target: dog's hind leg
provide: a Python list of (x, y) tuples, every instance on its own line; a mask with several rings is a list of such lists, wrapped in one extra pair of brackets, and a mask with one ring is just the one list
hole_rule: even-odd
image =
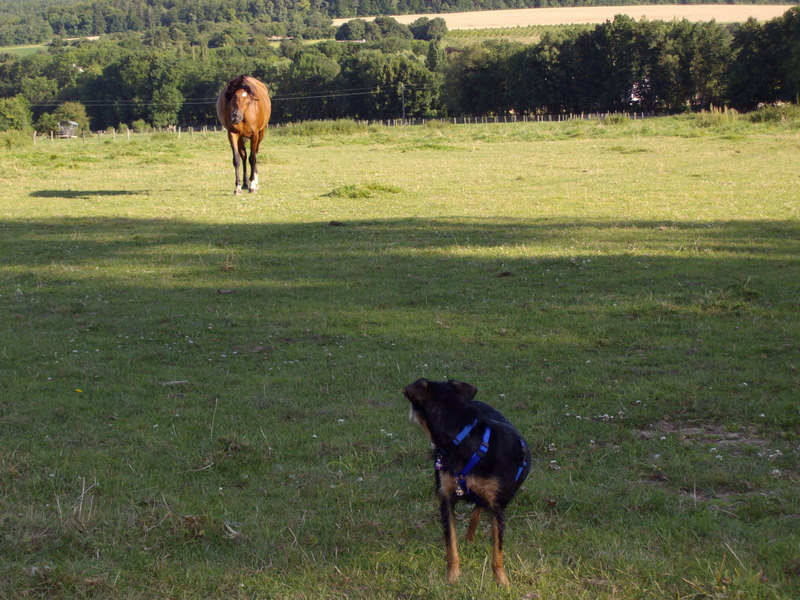
[(446, 549), (447, 579), (447, 583), (455, 583), (459, 577), (460, 571), (460, 565), (457, 544), (456, 519), (455, 520), (454, 502), (447, 498), (442, 498), (440, 506), (441, 519), (444, 531), (445, 545)]
[(471, 516), (465, 538), (465, 541), (470, 542), (474, 540), (475, 533), (479, 525), (482, 510), (480, 506), (476, 506), (473, 511)]
[(505, 520), (504, 509), (500, 507), (494, 507), (492, 510), (492, 566), (495, 579), (499, 585), (508, 585), (509, 582), (504, 569), (503, 552), (503, 540), (505, 525)]

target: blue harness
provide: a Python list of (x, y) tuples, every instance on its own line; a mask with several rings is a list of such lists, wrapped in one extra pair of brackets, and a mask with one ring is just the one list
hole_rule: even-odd
[[(491, 428), (487, 425), (480, 444), (478, 448), (473, 454), (466, 464), (456, 476), (457, 485), (456, 494), (459, 497), (466, 497), (474, 500), (478, 499), (470, 491), (466, 482), (466, 478), (483, 456), (488, 452), (491, 435)], [(452, 441), (453, 446), (458, 447), (477, 424), (477, 419), (471, 423), (464, 427)], [(528, 464), (525, 457), (527, 445), (521, 438), (520, 441), (523, 453), (523, 460), (517, 471), (514, 482), (518, 481)], [(442, 459), (442, 452), (438, 451), (436, 456), (435, 463), (435, 468), (438, 472), (443, 468)]]

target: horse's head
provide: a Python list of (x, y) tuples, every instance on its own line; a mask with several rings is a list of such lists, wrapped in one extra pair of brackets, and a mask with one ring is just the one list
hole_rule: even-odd
[(246, 107), (253, 101), (258, 100), (251, 87), (246, 81), (246, 77), (242, 75), (230, 81), (225, 92), (226, 105), (229, 111), (230, 119), (233, 124), (241, 123), (244, 119)]

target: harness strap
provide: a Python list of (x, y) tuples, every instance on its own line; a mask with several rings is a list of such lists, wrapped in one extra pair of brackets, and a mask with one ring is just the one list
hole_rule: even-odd
[[(451, 442), (453, 446), (459, 446), (461, 442), (465, 439), (477, 424), (477, 418), (473, 422), (465, 426), (455, 437)], [(437, 449), (435, 457), (435, 468), (438, 472), (443, 468), (442, 459), (447, 450)]]
[(528, 463), (526, 457), (526, 452), (527, 446), (524, 440), (520, 439), (520, 442), (522, 450), (522, 462), (520, 466), (517, 471), (515, 478), (515, 483), (518, 481)]
[(479, 448), (475, 451), (470, 459), (461, 471), (456, 475), (458, 486), (456, 493), (459, 497), (469, 493), (469, 490), (465, 478), (471, 471), (483, 456), (488, 452), (491, 433), (491, 428), (487, 426), (486, 428)]
[(470, 424), (469, 424), (462, 429), (452, 441), (453, 445), (458, 446), (477, 424), (477, 418)]

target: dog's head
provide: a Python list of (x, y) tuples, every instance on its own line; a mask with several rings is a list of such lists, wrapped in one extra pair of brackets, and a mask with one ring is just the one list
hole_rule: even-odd
[(477, 388), (467, 383), (455, 380), (437, 382), (421, 378), (404, 388), (404, 394), (411, 404), (411, 409), (409, 415), (410, 420), (420, 425), (432, 441), (431, 427), (437, 427), (436, 423), (449, 414), (456, 411), (462, 412), (472, 401), (477, 393)]

